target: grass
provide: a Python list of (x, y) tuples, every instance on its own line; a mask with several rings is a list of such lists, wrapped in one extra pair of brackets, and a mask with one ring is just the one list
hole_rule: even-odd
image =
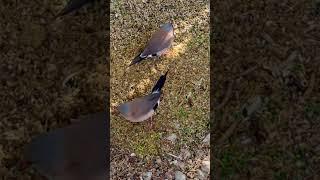
[[(134, 125), (115, 113), (111, 113), (111, 133), (112, 145), (128, 150), (142, 156), (154, 156), (179, 150), (181, 146), (188, 145), (194, 145), (194, 142), (200, 143), (199, 138), (205, 134), (208, 130), (207, 122), (209, 121), (209, 31), (208, 2), (190, 1), (184, 3), (171, 1), (142, 3), (141, 1), (116, 1), (111, 3), (111, 85), (111, 108), (114, 109), (120, 104), (134, 98), (146, 95), (160, 76), (169, 69), (167, 79), (163, 89), (163, 95), (157, 113), (154, 117), (155, 126), (153, 130), (148, 130), (148, 122), (139, 123)], [(160, 25), (167, 22), (172, 22), (175, 29), (175, 39), (172, 47), (167, 55), (155, 60), (149, 59), (129, 68), (128, 65), (144, 46), (150, 37), (152, 33), (158, 29)], [(171, 134), (176, 134), (178, 138), (176, 143), (169, 143), (164, 139)], [(185, 97), (191, 94), (193, 106), (188, 105), (188, 101)]]
[(160, 139), (161, 141), (161, 133), (154, 133), (150, 134), (144, 138), (137, 140), (137, 143), (135, 143), (132, 145), (134, 150), (137, 154), (142, 156), (149, 155), (155, 155), (159, 154), (159, 148), (160, 150), (159, 144), (155, 144), (154, 142), (159, 142)]
[(251, 156), (250, 154), (246, 154), (244, 153), (242, 154), (238, 152), (240, 151), (229, 149), (225, 151), (220, 153), (221, 154), (217, 155), (219, 157), (221, 170), (221, 179), (232, 179), (233, 177), (236, 173), (240, 173), (242, 170), (246, 169), (247, 165), (248, 162)]
[(306, 118), (311, 119), (309, 120), (314, 120), (316, 118), (320, 116), (320, 103), (308, 103), (304, 109), (305, 114)]
[(274, 173), (273, 178), (276, 180), (284, 180), (288, 179), (288, 177), (287, 173), (280, 170), (278, 170)]
[(185, 112), (187, 111), (183, 108), (179, 108), (177, 113), (177, 117), (180, 119), (186, 119), (188, 116), (188, 112)]
[[(23, 154), (23, 148), (36, 136), (59, 127), (64, 127), (69, 124), (71, 119), (90, 113), (104, 111), (108, 92), (107, 84), (108, 72), (105, 56), (105, 35), (100, 35), (108, 32), (104, 30), (105, 23), (90, 23), (94, 22), (103, 22), (106, 18), (107, 12), (103, 18), (98, 7), (97, 12), (93, 6), (89, 7), (86, 14), (85, 7), (76, 12), (53, 21), (53, 16), (62, 9), (66, 2), (65, 0), (33, 2), (20, 1), (16, 3), (1, 1), (1, 13), (0, 24), (3, 30), (0, 36), (2, 49), (1, 56), (2, 61), (1, 66), (2, 77), (1, 96), (1, 105), (0, 116), (3, 117), (1, 122), (1, 144), (5, 144), (0, 150), (0, 173), (2, 179), (44, 179), (28, 165), (26, 169)], [(5, 134), (15, 135), (19, 139), (11, 140)], [(80, 73), (72, 75), (81, 69)], [(1, 25), (7, 25), (6, 29)], [(4, 158), (1, 154), (5, 154)]]
[[(256, 115), (249, 120), (241, 122), (230, 134), (229, 138), (220, 144), (215, 144), (213, 154), (217, 161), (215, 171), (216, 179), (319, 179), (319, 148), (318, 143), (319, 135), (319, 117), (320, 113), (319, 96), (319, 73), (318, 63), (312, 60), (319, 56), (319, 52), (316, 52), (313, 43), (308, 43), (319, 35), (319, 28), (313, 28), (313, 23), (318, 17), (314, 12), (314, 1), (307, 1), (303, 3), (293, 2), (280, 4), (276, 2), (258, 2), (244, 3), (237, 1), (226, 1), (214, 4), (214, 21), (213, 25), (215, 44), (211, 56), (215, 61), (213, 65), (214, 71), (214, 96), (211, 96), (217, 107), (224, 98), (224, 93), (228, 87), (227, 83), (230, 77), (235, 77), (230, 97), (224, 107), (215, 112), (215, 118), (212, 125), (214, 139), (219, 140), (241, 115), (237, 115), (244, 103), (252, 96), (260, 95), (266, 99), (265, 104)], [(310, 41), (306, 40), (303, 34), (308, 28)], [(253, 71), (244, 75), (242, 74), (252, 67), (258, 67)], [(269, 38), (260, 38), (264, 34)], [(266, 43), (259, 45), (262, 39)], [(247, 162), (248, 158), (250, 163), (241, 163)]]

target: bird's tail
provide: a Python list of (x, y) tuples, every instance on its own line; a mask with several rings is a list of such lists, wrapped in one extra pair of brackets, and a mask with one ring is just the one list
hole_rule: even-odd
[(79, 9), (86, 4), (91, 3), (93, 3), (94, 0), (69, 0), (68, 4), (56, 15), (54, 19), (59, 18), (57, 17), (63, 16), (72, 12)]
[(135, 57), (132, 61), (129, 66), (131, 66), (143, 60), (144, 59), (146, 58), (140, 56), (140, 53), (139, 55)]
[(154, 92), (160, 92), (165, 83), (167, 74), (169, 70), (163, 75), (161, 75), (161, 76), (155, 85), (152, 90), (152, 94)]

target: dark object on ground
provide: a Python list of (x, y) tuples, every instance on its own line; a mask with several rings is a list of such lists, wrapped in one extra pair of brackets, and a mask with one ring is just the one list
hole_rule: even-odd
[(66, 15), (67, 14), (80, 8), (85, 5), (85, 4), (94, 2), (96, 0), (70, 0), (63, 10), (56, 16), (56, 18), (62, 16)]
[(102, 113), (91, 114), (81, 118), (69, 126), (52, 131), (41, 135), (35, 138), (25, 149), (25, 153), (27, 161), (31, 162), (40, 173), (49, 179), (56, 179), (63, 180), (61, 179), (73, 180), (98, 179), (104, 180), (107, 176), (107, 166), (106, 168), (107, 160), (107, 142), (108, 138), (107, 133), (107, 114), (102, 112)]

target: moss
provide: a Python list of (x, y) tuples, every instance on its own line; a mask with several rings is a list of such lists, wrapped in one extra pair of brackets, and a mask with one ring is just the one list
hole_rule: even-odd
[(236, 173), (242, 171), (247, 165), (249, 160), (252, 155), (247, 153), (244, 153), (242, 154), (236, 150), (231, 148), (225, 151), (218, 155), (221, 162), (221, 178), (224, 179), (229, 179), (233, 177)]
[(160, 140), (161, 134), (159, 133), (154, 133), (156, 132), (149, 134), (149, 136), (147, 136), (144, 138), (139, 139), (138, 138), (137, 143), (132, 144), (133, 148), (138, 154), (142, 156), (153, 155), (157, 155), (160, 151), (160, 145), (159, 147), (160, 142), (161, 138)]

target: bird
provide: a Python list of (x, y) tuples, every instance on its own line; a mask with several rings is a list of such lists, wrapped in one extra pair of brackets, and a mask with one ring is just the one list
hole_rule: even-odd
[(161, 90), (165, 84), (166, 78), (168, 71), (163, 75), (161, 75), (157, 82), (152, 89), (150, 94), (146, 95), (147, 96), (140, 97), (128, 102), (122, 104), (118, 106), (118, 109), (121, 115), (127, 120), (131, 122), (141, 122), (146, 120), (150, 118), (150, 123), (152, 123), (152, 117), (154, 113), (158, 107), (160, 103)]
[(36, 137), (25, 147), (24, 152), (26, 162), (33, 165), (38, 172), (48, 179), (53, 180), (105, 180), (107, 176), (107, 162), (108, 152), (107, 147), (109, 140), (107, 129), (107, 113), (103, 112), (98, 112), (100, 113), (90, 114), (76, 120), (77, 121), (66, 127), (47, 132)]
[(65, 7), (55, 16), (55, 18), (66, 15), (67, 14), (71, 13), (71, 12), (76, 10), (80, 8), (86, 4), (89, 3), (91, 3), (96, 0), (69, 0), (69, 1)]
[(158, 57), (166, 53), (167, 51), (170, 47), (174, 39), (174, 28), (172, 23), (166, 23), (162, 25), (161, 25), (159, 30), (157, 31), (153, 34), (142, 52), (134, 58), (129, 66), (131, 66), (147, 58), (152, 57)]

